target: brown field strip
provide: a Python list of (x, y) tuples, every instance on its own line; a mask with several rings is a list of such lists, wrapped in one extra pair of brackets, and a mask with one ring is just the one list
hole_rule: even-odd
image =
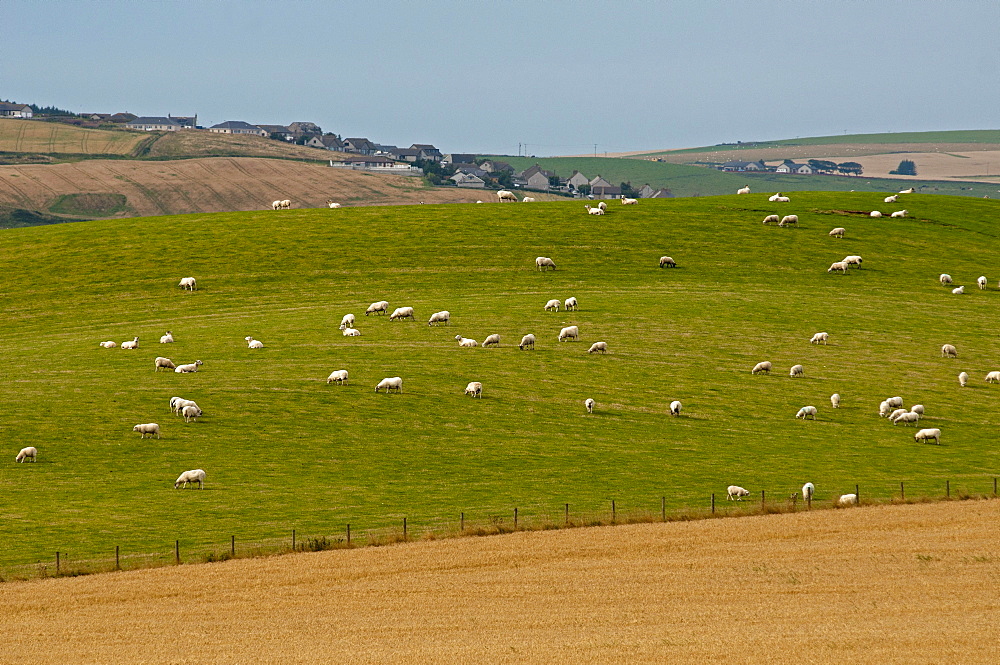
[(363, 663), (772, 663), (994, 663), (1000, 660), (1000, 556), (997, 531), (1000, 500), (871, 507), (731, 519), (520, 533), (497, 537), (457, 539), (5, 584), (0, 587), (5, 636), (1, 663), (176, 663), (323, 662), (334, 659)]
[(133, 132), (100, 130), (76, 127), (70, 125), (34, 120), (0, 119), (0, 152), (49, 153), (108, 155), (129, 155), (147, 135), (143, 133)]

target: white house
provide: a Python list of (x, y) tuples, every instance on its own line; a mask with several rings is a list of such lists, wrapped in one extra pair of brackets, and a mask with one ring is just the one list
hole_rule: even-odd
[(0, 102), (0, 117), (17, 118), (30, 118), (33, 116), (33, 112), (30, 106), (21, 104), (2, 102)]

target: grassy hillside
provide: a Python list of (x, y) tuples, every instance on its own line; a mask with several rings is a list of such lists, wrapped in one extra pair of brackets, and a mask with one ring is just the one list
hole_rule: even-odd
[(75, 127), (61, 123), (14, 119), (0, 119), (0, 152), (58, 154), (76, 154), (100, 156), (129, 156), (134, 154), (144, 142), (148, 142), (149, 135), (137, 132), (113, 131)]
[[(338, 534), (351, 522), (356, 535), (409, 518), (411, 534), (466, 518), (483, 522), (549, 513), (598, 511), (616, 499), (619, 510), (658, 510), (661, 495), (670, 507), (701, 506), (732, 483), (784, 497), (810, 479), (823, 503), (859, 484), (866, 496), (889, 496), (906, 480), (908, 496), (941, 490), (987, 492), (1000, 468), (994, 437), (1000, 422), (1000, 387), (983, 383), (985, 372), (998, 369), (997, 202), (916, 195), (901, 200), (911, 218), (873, 221), (864, 214), (882, 200), (870, 193), (801, 193), (778, 209), (761, 195), (649, 201), (588, 218), (578, 202), (233, 213), (91, 222), (3, 232), (0, 267), (9, 277), (0, 297), (5, 316), (2, 431), (0, 568), (47, 559), (58, 549), (77, 559), (123, 551), (166, 553), (177, 538), (188, 552), (229, 541), (299, 534)], [(945, 432), (941, 446), (913, 443), (913, 430), (876, 417), (878, 402), (893, 394), (926, 406), (926, 423)], [(416, 322), (362, 316), (365, 306), (379, 299), (416, 308)], [(167, 410), (174, 395), (196, 400), (206, 411), (200, 422), (185, 424)], [(152, 359), (160, 354), (179, 362), (205, 361), (198, 374), (155, 373)], [(191, 467), (209, 473), (205, 491), (174, 491), (172, 480)], [(502, 348), (458, 349), (456, 333), (480, 340), (492, 332), (502, 335)], [(846, 254), (862, 254), (866, 268), (837, 276), (825, 269)], [(761, 217), (777, 211), (798, 213), (801, 228), (762, 226)], [(544, 301), (574, 295), (580, 300), (579, 312), (544, 313)], [(404, 378), (404, 394), (374, 394), (375, 382), (394, 375)], [(357, 314), (361, 338), (344, 338), (336, 328), (345, 312)], [(146, 421), (162, 424), (162, 440), (141, 440), (130, 428)], [(98, 341), (141, 338), (137, 351), (99, 349)], [(446, 308), (453, 315), (450, 327), (427, 327), (429, 313)], [(936, 280), (947, 271), (969, 292), (955, 297)], [(13, 464), (18, 448), (38, 446), (38, 464)], [(350, 386), (327, 386), (325, 376), (342, 367), (351, 372)], [(560, 326), (578, 324), (582, 341), (557, 343)], [(538, 255), (552, 256), (559, 270), (539, 274), (532, 261)], [(515, 342), (528, 331), (538, 336), (537, 351), (518, 351)], [(751, 376), (748, 369), (765, 358), (776, 365), (772, 376)], [(175, 284), (186, 274), (198, 277), (200, 291), (183, 293)], [(807, 403), (820, 407), (816, 423), (793, 418)], [(485, 383), (482, 401), (461, 394), (472, 379)], [(609, 342), (608, 356), (586, 354), (596, 340)], [(807, 342), (820, 329), (831, 333), (828, 347)], [(657, 258), (671, 254), (681, 267), (659, 270)], [(958, 346), (958, 360), (939, 357), (945, 342)], [(673, 398), (685, 404), (681, 418), (667, 415)], [(826, 236), (832, 226), (847, 227), (846, 240)], [(955, 376), (965, 369), (974, 379), (961, 390)], [(246, 349), (247, 334), (264, 341), (264, 349)], [(794, 363), (805, 365), (805, 378), (787, 377)], [(973, 285), (984, 272), (992, 283), (985, 293)], [(828, 408), (833, 392), (843, 395), (842, 409)], [(589, 396), (598, 402), (593, 416), (581, 404)], [(155, 343), (169, 329), (177, 343)]]
[(323, 162), (333, 161), (341, 161), (347, 157), (346, 153), (337, 152), (286, 143), (258, 136), (209, 133), (204, 131), (181, 131), (177, 132), (166, 132), (152, 144), (145, 156), (154, 159), (175, 159), (199, 157), (234, 156), (242, 156), (265, 157)]

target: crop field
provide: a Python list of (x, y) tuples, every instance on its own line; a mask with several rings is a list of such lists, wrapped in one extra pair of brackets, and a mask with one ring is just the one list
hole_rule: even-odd
[[(1000, 368), (996, 201), (917, 195), (900, 197), (910, 218), (871, 220), (866, 211), (882, 207), (880, 194), (798, 192), (787, 204), (768, 204), (765, 195), (643, 201), (591, 218), (577, 202), (292, 210), (113, 220), (4, 231), (0, 249), (5, 365), (0, 381), (2, 438), (0, 572), (66, 553), (74, 560), (111, 556), (115, 550), (170, 556), (175, 539), (189, 551), (208, 551), (222, 543), (300, 534), (340, 535), (349, 522), (358, 536), (408, 520), (412, 534), (454, 527), (463, 511), (471, 523), (507, 519), (516, 506), (525, 521), (561, 514), (567, 502), (575, 516), (606, 511), (612, 499), (622, 512), (705, 505), (732, 483), (783, 498), (811, 479), (823, 505), (860, 484), (864, 497), (889, 498), (905, 481), (908, 494), (988, 493), (999, 470), (1000, 387), (983, 382), (986, 372)], [(894, 394), (927, 407), (922, 426), (942, 429), (942, 445), (914, 443), (912, 429), (877, 417), (878, 402)], [(363, 316), (369, 302), (415, 307), (416, 322)], [(206, 414), (188, 425), (168, 411), (170, 396), (195, 399)], [(153, 358), (163, 355), (178, 363), (205, 362), (196, 374), (154, 373)], [(208, 472), (204, 491), (173, 489), (178, 473), (197, 467)], [(769, 212), (798, 213), (800, 228), (765, 227), (759, 221)], [(847, 253), (863, 255), (865, 268), (840, 275), (825, 270)], [(500, 348), (458, 348), (456, 334), (481, 340), (500, 333)], [(544, 312), (546, 300), (573, 296), (581, 302), (578, 312)], [(404, 378), (403, 394), (375, 394), (375, 383), (390, 375)], [(343, 338), (337, 325), (345, 313), (357, 314), (361, 337)], [(163, 439), (140, 439), (133, 424), (160, 422)], [(40, 449), (37, 464), (14, 464), (16, 451), (29, 444)], [(99, 349), (100, 340), (128, 341), (139, 336), (139, 350)], [(936, 280), (945, 271), (967, 289), (955, 297)], [(558, 330), (578, 324), (582, 340), (557, 343)], [(331, 370), (349, 369), (349, 386), (326, 385)], [(431, 312), (450, 310), (451, 326), (428, 327)], [(536, 351), (519, 351), (515, 343), (529, 331), (538, 337)], [(774, 362), (773, 374), (752, 376), (749, 369), (761, 359)], [(820, 408), (816, 422), (793, 418), (804, 404)], [(462, 394), (473, 379), (485, 384), (481, 401)], [(534, 258), (552, 256), (558, 270), (538, 273)], [(187, 274), (199, 279), (196, 293), (176, 288)], [(609, 343), (607, 356), (585, 352), (598, 339)], [(829, 346), (808, 343), (816, 331), (830, 332)], [(957, 360), (939, 356), (944, 342), (958, 346)], [(956, 377), (962, 369), (973, 375), (969, 387), (960, 389)], [(660, 255), (673, 256), (677, 269), (658, 269)], [(674, 398), (685, 405), (680, 418), (667, 414)], [(826, 235), (834, 225), (848, 229), (843, 241)], [(787, 369), (800, 362), (806, 376), (792, 380)], [(988, 291), (974, 288), (981, 273), (991, 278)], [(248, 334), (264, 342), (264, 349), (247, 349)], [(843, 395), (840, 410), (828, 406), (833, 392)], [(582, 408), (588, 396), (598, 403), (593, 415)], [(176, 343), (156, 342), (169, 329)]]
[(77, 154), (126, 156), (134, 153), (140, 143), (149, 138), (147, 134), (135, 132), (101, 130), (84, 128), (53, 122), (44, 122), (31, 120), (4, 119), (0, 121), (0, 152)]

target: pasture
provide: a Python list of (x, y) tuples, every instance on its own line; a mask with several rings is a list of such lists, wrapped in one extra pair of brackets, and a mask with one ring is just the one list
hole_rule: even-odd
[[(290, 210), (111, 220), (5, 231), (0, 246), (5, 311), (2, 432), (0, 570), (49, 559), (58, 550), (78, 559), (111, 556), (115, 550), (168, 554), (175, 539), (203, 552), (229, 540), (340, 533), (348, 522), (359, 536), (409, 517), (412, 533), (454, 526), (461, 511), (484, 522), (519, 507), (523, 519), (557, 513), (569, 502), (575, 514), (602, 511), (614, 499), (621, 511), (703, 506), (730, 483), (784, 497), (810, 479), (824, 504), (859, 483), (866, 498), (890, 497), (905, 480), (908, 495), (941, 494), (946, 479), (954, 492), (988, 493), (1000, 465), (994, 439), (1000, 420), (1000, 387), (983, 383), (986, 372), (1000, 368), (996, 201), (916, 195), (900, 197), (910, 218), (871, 220), (867, 210), (889, 210), (878, 193), (794, 193), (791, 203), (770, 204), (765, 194), (611, 204), (607, 216), (589, 217), (580, 202)], [(878, 402), (892, 394), (927, 407), (921, 426), (943, 429), (942, 446), (913, 443), (914, 430), (877, 418)], [(381, 299), (416, 308), (416, 322), (363, 316), (366, 305)], [(206, 415), (188, 425), (168, 411), (174, 395), (196, 400)], [(205, 362), (196, 374), (154, 373), (153, 358), (163, 355), (179, 363)], [(208, 471), (205, 490), (173, 490), (178, 473), (198, 467)], [(865, 268), (841, 276), (825, 270), (847, 253), (863, 255)], [(799, 229), (763, 226), (760, 219), (772, 212), (799, 214)], [(501, 348), (459, 349), (455, 334), (480, 340), (499, 332)], [(403, 394), (374, 394), (374, 384), (388, 375), (404, 378)], [(578, 297), (579, 312), (544, 312), (546, 300)], [(354, 312), (362, 337), (344, 338), (336, 327), (345, 313)], [(159, 422), (164, 438), (140, 440), (133, 424)], [(39, 449), (37, 464), (14, 464), (16, 451), (29, 444)], [(141, 339), (138, 350), (101, 349), (99, 341)], [(451, 326), (428, 327), (427, 317), (443, 308), (451, 311)], [(942, 271), (967, 288), (956, 297), (937, 282)], [(580, 342), (556, 342), (563, 325), (579, 325)], [(772, 375), (750, 376), (750, 368), (761, 359), (775, 363)], [(519, 351), (516, 342), (529, 331), (538, 337), (536, 351)], [(350, 370), (349, 386), (325, 384), (335, 369)], [(483, 399), (471, 399), (462, 391), (471, 380), (484, 383)], [(816, 422), (793, 418), (804, 404), (820, 409)], [(181, 291), (176, 282), (189, 274), (198, 278), (199, 291)], [(537, 272), (535, 256), (553, 257), (557, 271)], [(585, 352), (598, 339), (610, 345), (607, 356)], [(958, 359), (939, 357), (945, 342), (957, 345)], [(817, 331), (830, 332), (827, 346), (808, 343)], [(676, 269), (656, 267), (665, 253), (677, 260)], [(826, 236), (835, 225), (848, 229), (843, 241)], [(680, 418), (667, 414), (674, 398), (684, 403)], [(789, 366), (804, 364), (805, 377), (789, 379)], [(963, 390), (955, 377), (964, 369), (973, 379)], [(245, 347), (248, 334), (264, 342), (262, 350)], [(974, 288), (980, 274), (990, 277), (989, 291)], [(834, 391), (843, 396), (840, 410), (828, 406)], [(592, 415), (582, 405), (588, 396), (598, 403)], [(175, 344), (156, 342), (169, 329)]]

